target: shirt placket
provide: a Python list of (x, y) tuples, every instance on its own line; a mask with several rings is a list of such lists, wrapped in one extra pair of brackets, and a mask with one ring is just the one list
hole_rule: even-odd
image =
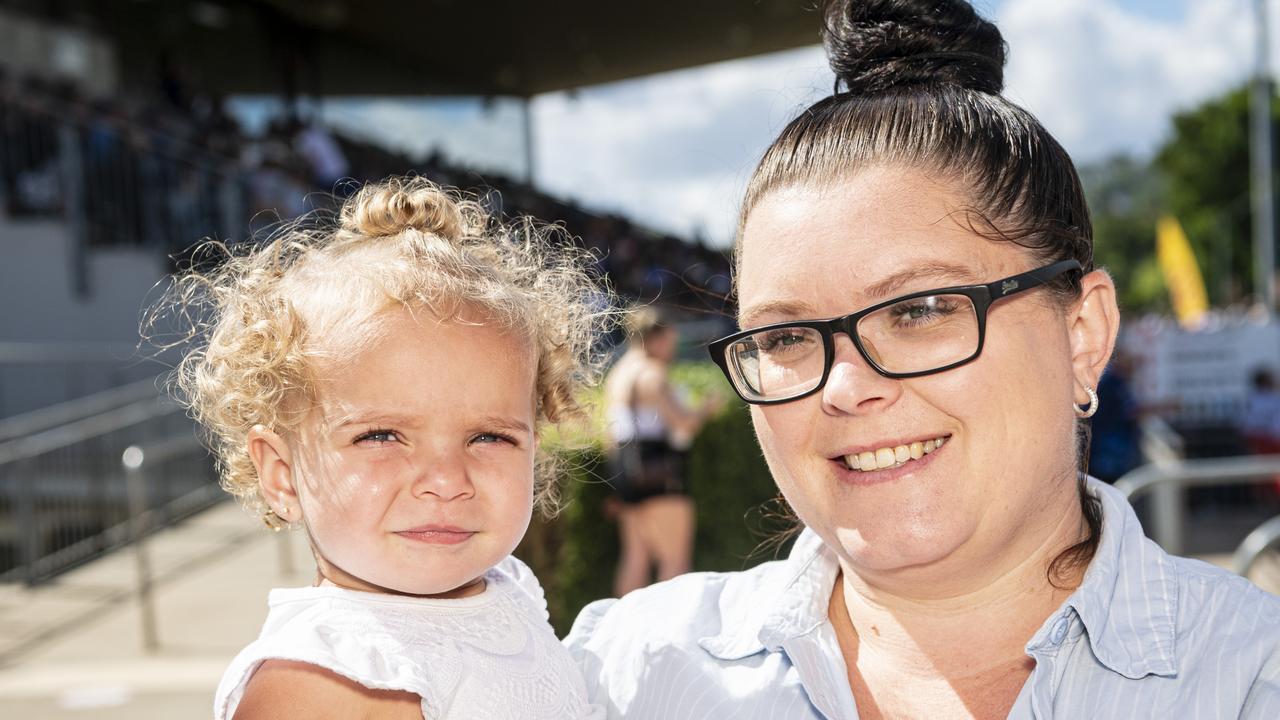
[(807, 633), (785, 640), (781, 645), (797, 674), (811, 704), (820, 716), (828, 720), (857, 720), (858, 716), (842, 654), (833, 630), (829, 623), (822, 623)]
[[(1058, 672), (1059, 654), (1069, 637), (1072, 621), (1071, 616), (1067, 613), (1063, 613), (1053, 621), (1045, 635), (1028, 649), (1029, 654), (1037, 663), (1027, 681), (1029, 692), (1021, 693), (1009, 715), (1010, 720), (1047, 720), (1053, 716), (1055, 686), (1060, 673)], [(1030, 701), (1024, 704), (1022, 700), (1024, 696)]]

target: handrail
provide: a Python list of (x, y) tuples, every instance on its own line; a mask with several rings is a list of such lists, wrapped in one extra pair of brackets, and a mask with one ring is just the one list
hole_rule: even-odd
[(164, 462), (190, 451), (205, 449), (198, 439), (193, 433), (179, 433), (162, 440), (149, 443), (143, 446), (131, 445), (122, 452), (121, 463), (126, 471), (139, 469), (148, 464)]
[(17, 438), (0, 444), (0, 465), (26, 459), (79, 442), (115, 431), (155, 418), (181, 411), (181, 407), (165, 396), (156, 396), (31, 435)]
[(1236, 484), (1280, 474), (1280, 455), (1255, 455), (1234, 457), (1185, 460), (1165, 465), (1153, 464), (1145, 465), (1128, 473), (1115, 482), (1115, 487), (1125, 493), (1131, 501), (1162, 483), (1176, 481), (1179, 485), (1200, 487)]
[(1167, 464), (1181, 460), (1185, 455), (1185, 445), (1182, 438), (1164, 419), (1154, 415), (1149, 415), (1142, 418), (1139, 424), (1142, 436), (1141, 445), (1143, 454), (1149, 461), (1159, 464)]
[(17, 438), (30, 435), (143, 400), (155, 397), (161, 393), (157, 388), (157, 379), (153, 377), (84, 396), (46, 407), (6, 418), (0, 419), (0, 443)]
[(135, 362), (138, 358), (138, 348), (133, 344), (121, 342), (108, 343), (82, 342), (26, 342), (6, 341), (0, 343), (0, 363), (11, 364), (108, 362)]
[[(1182, 550), (1182, 531), (1183, 509), (1180, 492), (1184, 487), (1204, 487), (1266, 482), (1280, 474), (1280, 455), (1258, 455), (1221, 458), (1212, 458), (1148, 464), (1131, 471), (1116, 481), (1115, 486), (1131, 501), (1154, 489), (1164, 487), (1155, 504), (1153, 536), (1157, 543), (1170, 554), (1180, 554)], [(1251, 563), (1243, 543), (1237, 550), (1237, 564), (1244, 562)], [(1252, 534), (1245, 541), (1256, 544), (1260, 541)], [(1254, 553), (1253, 559), (1267, 548), (1265, 543)]]
[(1253, 565), (1261, 555), (1272, 547), (1280, 544), (1280, 515), (1265, 522), (1250, 533), (1240, 545), (1233, 556), (1233, 569), (1242, 576), (1247, 576)]

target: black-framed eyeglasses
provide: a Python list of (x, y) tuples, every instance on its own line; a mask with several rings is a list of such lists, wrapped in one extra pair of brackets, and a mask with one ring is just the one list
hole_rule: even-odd
[(847, 315), (829, 319), (778, 323), (741, 331), (708, 344), (710, 354), (741, 398), (751, 404), (776, 404), (805, 397), (823, 388), (835, 360), (835, 333), (846, 333), (867, 363), (878, 373), (889, 378), (911, 378), (945, 371), (975, 360), (983, 349), (987, 312), (993, 303), (1047, 283), (1066, 272), (1083, 270), (1075, 259), (1058, 262), (986, 284), (951, 287), (922, 291), (891, 299)]

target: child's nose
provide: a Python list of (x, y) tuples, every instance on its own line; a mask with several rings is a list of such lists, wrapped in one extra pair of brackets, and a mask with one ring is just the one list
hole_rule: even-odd
[(467, 498), (474, 494), (474, 487), (471, 482), (465, 466), (459, 459), (438, 457), (424, 461), (423, 467), (417, 472), (414, 483), (413, 494), (418, 497), (433, 495), (444, 501)]

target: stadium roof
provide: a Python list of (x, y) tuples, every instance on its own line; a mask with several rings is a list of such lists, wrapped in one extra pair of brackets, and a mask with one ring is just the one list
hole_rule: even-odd
[(290, 85), (298, 92), (323, 95), (398, 94), (533, 95), (813, 44), (819, 41), (820, 16), (813, 0), (648, 0), (640, 3), (607, 0), (233, 0), (72, 0), (75, 15), (89, 20), (97, 31), (115, 40), (126, 82), (154, 82), (161, 50), (177, 58), (200, 86), (221, 93), (279, 93)]

